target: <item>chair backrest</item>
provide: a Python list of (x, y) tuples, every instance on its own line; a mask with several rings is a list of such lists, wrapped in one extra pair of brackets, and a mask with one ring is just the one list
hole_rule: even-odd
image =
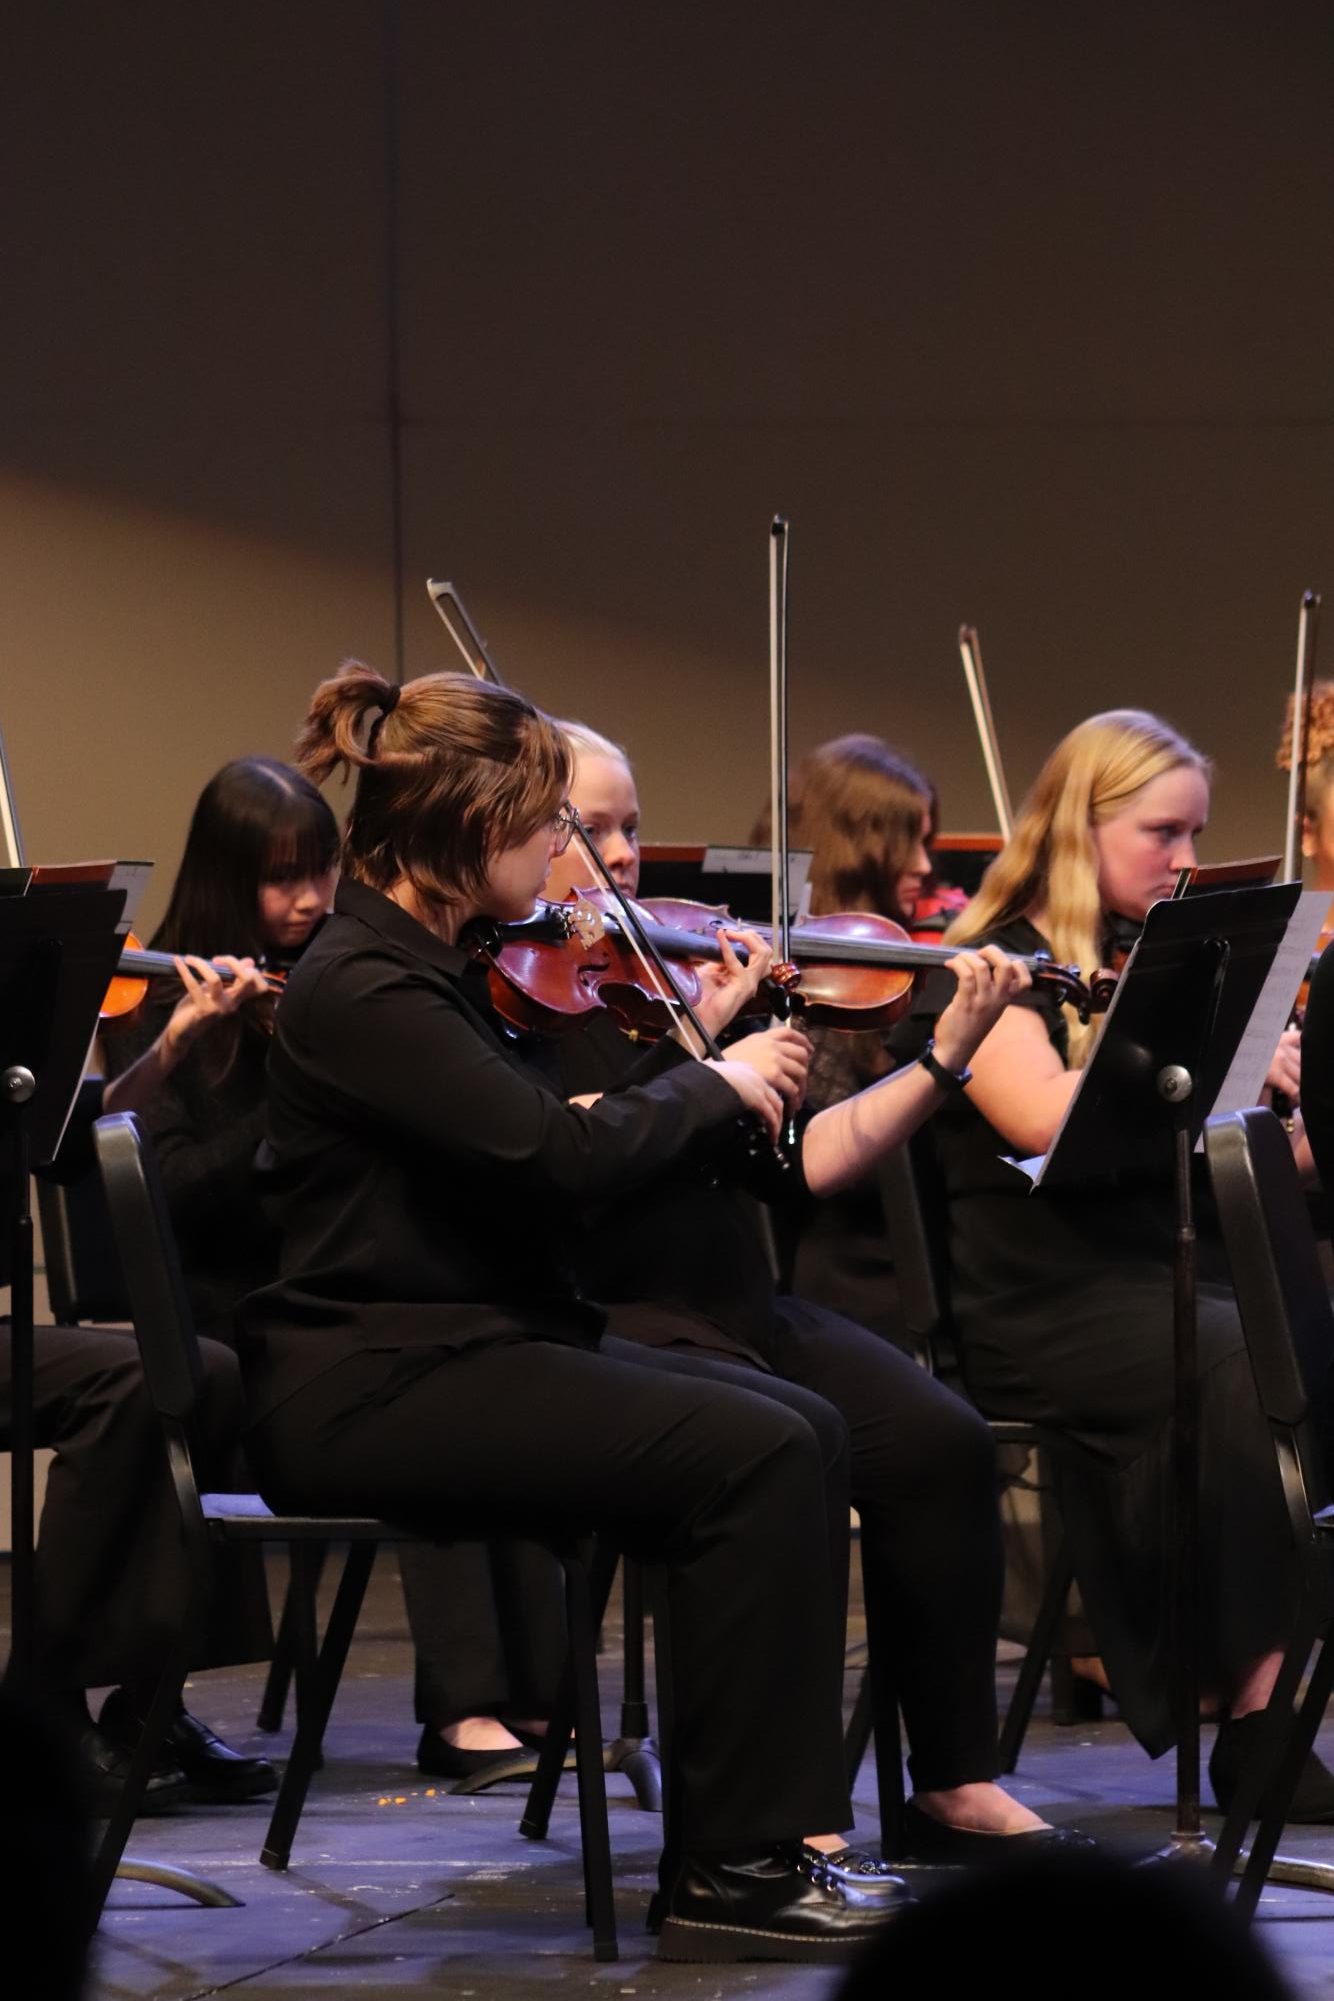
[(950, 1317), (948, 1279), (948, 1223), (945, 1196), (929, 1141), (920, 1136), (890, 1152), (879, 1161), (878, 1177), (905, 1325), (920, 1360), (931, 1373), (951, 1380), (959, 1377), (959, 1366)]
[(130, 1319), (126, 1289), (93, 1147), (92, 1128), (102, 1109), (104, 1079), (89, 1074), (81, 1082), (57, 1159), (36, 1172), (34, 1187), (41, 1227), (48, 1298), (53, 1318), (60, 1324), (73, 1325), (88, 1321), (122, 1322)]
[[(1261, 1107), (1210, 1118), (1205, 1129), (1205, 1146), (1217, 1210), (1258, 1395), (1276, 1442), (1287, 1485), (1285, 1460), (1297, 1464), (1305, 1490), (1303, 1506), (1318, 1510), (1326, 1500), (1326, 1481), (1312, 1426), (1313, 1408), (1327, 1397), (1334, 1349), (1334, 1314), (1288, 1136), (1273, 1113)], [(1289, 1490), (1290, 1507), (1299, 1498)]]
[(159, 1416), (188, 1432), (202, 1381), (202, 1365), (165, 1196), (153, 1150), (133, 1112), (99, 1118), (94, 1129), (94, 1143), (149, 1392)]
[(65, 1185), (38, 1178), (35, 1185), (44, 1254), (48, 1296), (53, 1319), (60, 1324), (127, 1321), (131, 1316), (127, 1290), (102, 1183), (95, 1170)]

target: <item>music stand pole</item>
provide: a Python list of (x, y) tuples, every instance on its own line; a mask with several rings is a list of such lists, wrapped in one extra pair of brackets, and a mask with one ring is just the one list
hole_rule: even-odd
[(11, 1686), (27, 1687), (32, 1681), (34, 1625), (34, 1260), (30, 1189), (31, 1154), (27, 1109), (36, 1089), (36, 1077), (23, 1064), (12, 1064), (0, 1076), (0, 1102), (9, 1130), (13, 1199), (9, 1220), (11, 1312), (11, 1646), (6, 1678)]

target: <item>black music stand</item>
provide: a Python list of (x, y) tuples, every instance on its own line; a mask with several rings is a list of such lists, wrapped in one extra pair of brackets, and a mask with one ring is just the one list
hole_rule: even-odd
[(1173, 1568), (1175, 1703), (1177, 1714), (1177, 1825), (1160, 1859), (1206, 1858), (1213, 1849), (1201, 1828), (1199, 1787), (1198, 1466), (1197, 1262), (1191, 1179), (1193, 1152), (1228, 1075), (1302, 892), (1300, 883), (1227, 890), (1154, 905), (1118, 984), (1095, 1048), (1052, 1146), (1041, 1162), (1026, 1163), (1036, 1189), (1080, 1186), (1117, 1170), (1161, 1170), (1172, 1158), (1175, 1219), (1174, 1277)]
[(126, 887), (106, 883), (44, 884), (17, 870), (11, 880), (17, 893), (0, 894), (0, 1121), (13, 1180), (7, 1214), (0, 1223), (0, 1245), (7, 1239), (10, 1253), (12, 1382), (12, 1635), (7, 1677), (21, 1686), (31, 1681), (33, 1633), (34, 1507), (33, 1482), (33, 1242), (29, 1184), (31, 1170), (55, 1157), (73, 1105), (105, 993), (119, 960)]

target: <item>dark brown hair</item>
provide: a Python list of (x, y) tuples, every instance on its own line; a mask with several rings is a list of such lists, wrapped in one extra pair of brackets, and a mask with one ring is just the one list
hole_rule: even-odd
[[(855, 732), (826, 742), (808, 755), (794, 772), (789, 794), (789, 838), (791, 845), (812, 850), (810, 909), (813, 915), (850, 911), (873, 911), (901, 922), (904, 915), (896, 903), (897, 882), (935, 809), (934, 786), (904, 757), (877, 736)], [(751, 839), (764, 846), (770, 841), (771, 814), (767, 808), (759, 818)]]
[[(245, 756), (222, 767), (206, 785), (197, 802), (165, 914), (149, 942), (153, 949), (209, 957), (221, 953), (273, 960), (261, 927), (260, 893), (265, 883), (305, 881), (332, 872), (338, 858), (339, 830), (331, 808), (305, 776), (278, 760)], [(212, 1027), (196, 1053), (199, 1075), (207, 1087), (217, 1087), (229, 1075), (247, 1036), (265, 1037), (272, 1025), (271, 1003), (258, 999)], [(159, 979), (153, 986), (155, 1004), (170, 1007), (181, 997), (179, 983)]]
[(296, 746), (297, 764), (317, 784), (340, 768), (357, 774), (356, 794), (343, 837), (343, 868), (347, 874), (385, 892), (402, 876), (426, 899), (452, 904), (480, 892), (491, 856), (508, 846), (522, 844), (555, 816), (568, 792), (572, 759), (559, 729), (519, 693), (460, 674), (438, 673), (411, 680), (400, 689), (369, 666), (352, 660), (317, 689)]

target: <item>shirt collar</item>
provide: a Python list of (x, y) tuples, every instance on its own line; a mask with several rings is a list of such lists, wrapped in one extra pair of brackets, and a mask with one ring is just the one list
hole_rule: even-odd
[(336, 914), (353, 917), (364, 923), (397, 949), (427, 961), (454, 978), (461, 977), (478, 964), (476, 957), (460, 947), (446, 943), (385, 894), (359, 881), (343, 875), (336, 886), (334, 908)]

